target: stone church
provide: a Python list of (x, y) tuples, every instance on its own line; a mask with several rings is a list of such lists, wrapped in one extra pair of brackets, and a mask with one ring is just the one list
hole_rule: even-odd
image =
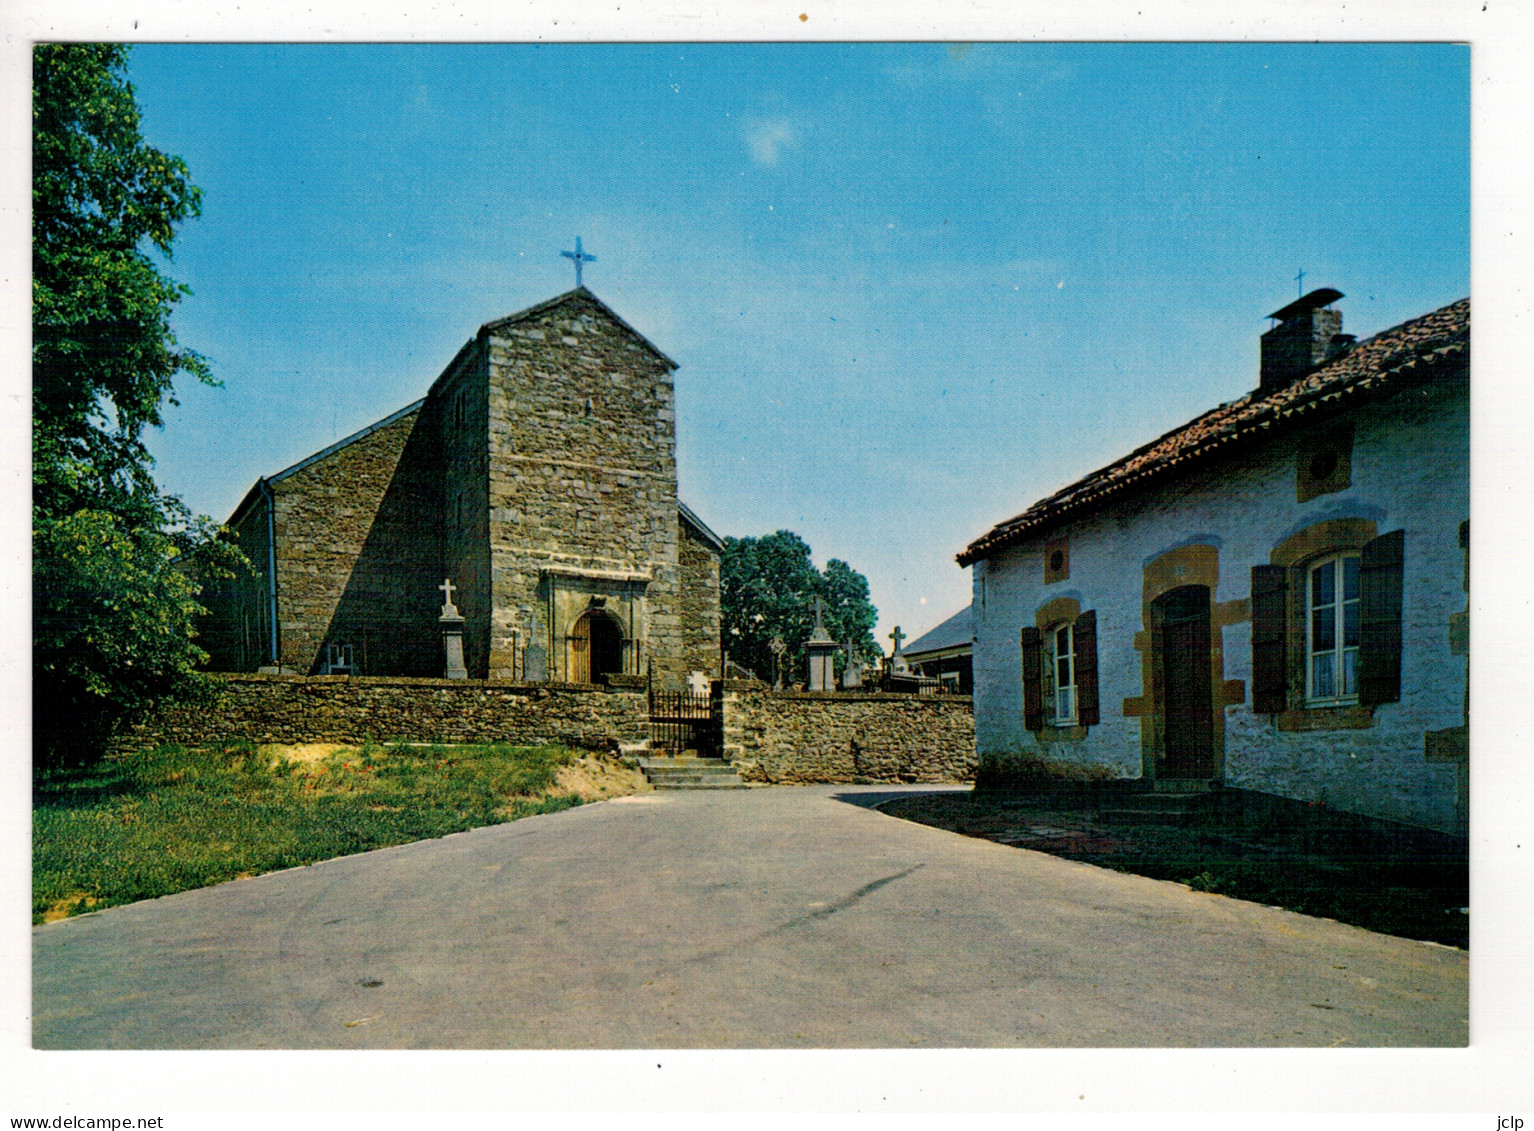
[(719, 674), (719, 539), (676, 495), (674, 363), (582, 285), (573, 291), (480, 327), (420, 400), (276, 474), (257, 481), (226, 524), (255, 568), (252, 576), (205, 589), (206, 618), (201, 639), (215, 670), (441, 677), (445, 655), (439, 620), (446, 592), (464, 617), (462, 652), (470, 678), (591, 684), (615, 675), (653, 676), (657, 686), (679, 687), (692, 672)]

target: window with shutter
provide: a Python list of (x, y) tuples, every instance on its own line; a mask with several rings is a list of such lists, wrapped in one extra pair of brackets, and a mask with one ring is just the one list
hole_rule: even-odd
[(1075, 646), (1077, 715), (1080, 725), (1085, 726), (1099, 725), (1100, 719), (1098, 696), (1098, 674), (1095, 611), (1090, 610), (1080, 614), (1074, 625)]
[(1402, 639), (1402, 610), (1404, 583), (1404, 531), (1396, 530), (1383, 535), (1366, 544), (1360, 552), (1359, 578), (1360, 582), (1359, 615), (1358, 702), (1367, 706), (1399, 701)]
[(1036, 624), (1021, 630), (1025, 727), (1035, 731), (1048, 731), (1050, 740), (1078, 740), (1085, 737), (1085, 728), (1100, 723), (1096, 626), (1094, 611), (1081, 612), (1075, 598), (1062, 598), (1048, 602), (1036, 612)]
[(1034, 731), (1043, 729), (1042, 634), (1037, 627), (1025, 626), (1021, 632), (1023, 703), (1025, 728)]
[(1257, 565), (1251, 569), (1251, 595), (1253, 692), (1252, 699), (1254, 713), (1275, 714), (1287, 709), (1287, 637), (1288, 619), (1287, 606), (1288, 570), (1282, 565)]
[(1253, 652), (1252, 702), (1254, 713), (1272, 714), (1278, 730), (1356, 729), (1375, 726), (1373, 707), (1400, 699), (1404, 531), (1377, 535), (1373, 519), (1328, 519), (1298, 531), (1273, 549), (1269, 565), (1252, 567), (1251, 604)]

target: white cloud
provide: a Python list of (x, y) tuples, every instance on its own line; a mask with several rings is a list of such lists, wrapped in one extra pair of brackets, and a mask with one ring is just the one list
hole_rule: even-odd
[(786, 120), (776, 120), (754, 122), (747, 127), (745, 137), (753, 160), (757, 165), (768, 166), (776, 165), (782, 149), (794, 147), (797, 140), (797, 133)]

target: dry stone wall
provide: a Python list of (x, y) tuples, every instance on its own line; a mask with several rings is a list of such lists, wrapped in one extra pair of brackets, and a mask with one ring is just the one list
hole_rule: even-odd
[(976, 769), (972, 699), (962, 696), (927, 696), (888, 694), (773, 693), (750, 681), (727, 681), (723, 695), (725, 754), (744, 780), (777, 783), (839, 782), (971, 782)]
[(517, 745), (562, 744), (583, 749), (615, 750), (619, 744), (642, 741), (648, 734), (647, 698), (642, 688), (605, 689), (591, 686), (519, 685), (486, 681), (380, 677), (225, 675), (213, 702), (192, 708), (170, 708), (125, 738), (125, 747), (142, 748), (165, 742), (195, 745), (222, 738), (244, 738), (260, 743), (395, 741), (426, 742), (505, 742)]

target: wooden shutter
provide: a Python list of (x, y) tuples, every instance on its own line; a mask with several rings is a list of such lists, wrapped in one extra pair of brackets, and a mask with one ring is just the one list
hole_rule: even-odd
[(1273, 714), (1287, 709), (1288, 667), (1287, 649), (1288, 619), (1287, 607), (1288, 571), (1285, 566), (1259, 565), (1251, 568), (1252, 680), (1252, 704), (1254, 713)]
[(1043, 726), (1042, 680), (1042, 638), (1038, 628), (1029, 626), (1021, 630), (1022, 664), (1022, 675), (1025, 728), (1038, 732)]
[(1402, 614), (1404, 563), (1404, 530), (1396, 530), (1380, 536), (1362, 547), (1360, 558), (1360, 634), (1358, 660), (1359, 702), (1366, 706), (1399, 701), (1402, 639)]
[(1078, 616), (1074, 624), (1074, 629), (1078, 722), (1083, 726), (1092, 726), (1100, 723), (1098, 684), (1097, 639), (1095, 620), (1095, 611), (1086, 611)]

